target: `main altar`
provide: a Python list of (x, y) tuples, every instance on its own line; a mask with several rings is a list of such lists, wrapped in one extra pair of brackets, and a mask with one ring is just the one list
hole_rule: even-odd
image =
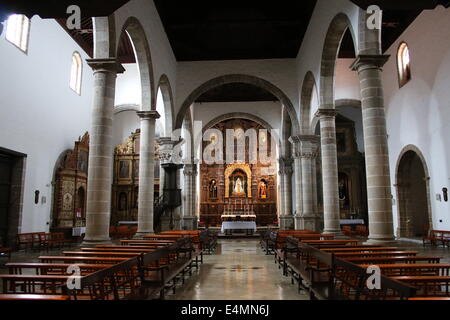
[[(236, 161), (232, 163), (211, 164), (201, 163), (200, 168), (200, 183), (201, 187), (200, 198), (200, 222), (209, 227), (222, 227), (224, 222), (252, 222), (259, 226), (265, 226), (273, 224), (277, 219), (277, 176), (276, 161), (272, 160), (264, 163), (257, 161), (251, 161), (248, 153), (249, 145), (245, 145), (246, 161)], [(258, 130), (264, 129), (261, 125), (252, 121), (243, 119), (230, 119), (217, 124), (213, 128), (221, 131), (225, 134), (226, 130), (239, 128), (245, 131), (251, 128)], [(270, 160), (272, 152), (270, 146), (268, 150)], [(203, 148), (207, 147), (210, 142), (204, 142)], [(225, 153), (226, 143), (224, 143), (224, 155)], [(269, 138), (270, 133), (266, 133)]]

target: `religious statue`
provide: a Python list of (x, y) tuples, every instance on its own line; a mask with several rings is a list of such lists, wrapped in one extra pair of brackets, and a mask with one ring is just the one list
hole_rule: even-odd
[(240, 177), (238, 177), (235, 183), (234, 192), (236, 194), (243, 194), (244, 192), (243, 185), (242, 187), (242, 182)]
[(209, 193), (210, 191), (210, 198), (213, 199), (217, 198), (217, 189), (216, 180), (212, 180), (210, 184)]
[(265, 182), (263, 181), (261, 181), (259, 187), (259, 195), (260, 199), (266, 199), (267, 197), (267, 187)]

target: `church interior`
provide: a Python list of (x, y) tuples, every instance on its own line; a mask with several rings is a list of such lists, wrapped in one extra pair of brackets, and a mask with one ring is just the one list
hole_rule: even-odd
[(363, 300), (450, 300), (450, 104), (450, 2), (446, 0), (405, 0), (206, 1), (146, 0), (29, 2), (20, 0), (0, 2), (0, 289), (0, 300)]

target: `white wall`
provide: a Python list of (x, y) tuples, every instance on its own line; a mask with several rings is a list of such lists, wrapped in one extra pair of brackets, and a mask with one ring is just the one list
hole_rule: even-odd
[[(420, 149), (425, 158), (430, 177), (431, 199), (433, 222), (434, 228), (450, 230), (450, 203), (436, 201), (436, 194), (441, 193), (443, 187), (450, 187), (450, 63), (450, 11), (439, 7), (432, 11), (424, 11), (408, 29), (400, 37), (386, 53), (392, 56), (384, 68), (383, 77), (386, 110), (392, 185), (396, 184), (396, 167), (399, 156), (404, 147), (411, 144)], [(397, 50), (401, 41), (406, 41), (410, 50), (412, 67), (412, 80), (399, 90), (396, 57)], [(398, 225), (398, 216), (397, 207), (393, 206), (395, 227)], [(392, 191), (396, 199), (396, 189), (393, 185)]]
[(136, 131), (136, 129), (140, 129), (140, 120), (137, 115), (136, 111), (124, 111), (115, 114), (113, 118), (113, 145), (114, 147), (122, 143), (131, 136), (131, 133)]
[(358, 73), (350, 69), (351, 64), (356, 60), (354, 59), (338, 59), (337, 61), (335, 73), (335, 100), (344, 99), (352, 99), (361, 100), (360, 85)]
[(152, 0), (131, 0), (114, 13), (116, 25), (116, 43), (119, 43), (119, 38), (125, 22), (129, 17), (134, 17), (138, 19), (145, 31), (148, 43), (150, 48), (153, 70), (154, 91), (156, 96), (159, 80), (164, 73), (168, 77), (174, 96), (176, 92), (176, 76), (177, 62), (164, 29), (157, 10)]
[[(91, 70), (84, 61), (88, 56), (54, 20), (43, 20), (35, 16), (31, 22), (28, 52), (26, 55), (5, 39), (5, 31), (0, 38), (0, 100), (2, 104), (0, 108), (0, 147), (27, 154), (22, 223), (22, 232), (47, 231), (51, 213), (52, 195), (52, 176), (56, 160), (63, 151), (74, 147), (74, 142), (89, 129), (92, 98), (93, 78)], [(81, 96), (72, 91), (69, 86), (72, 55), (77, 50), (83, 57), (83, 74)], [(34, 204), (34, 190), (39, 190), (42, 197), (46, 197), (46, 204)]]
[(140, 77), (138, 68), (136, 63), (134, 64), (125, 64), (121, 65), (127, 70), (123, 73), (117, 75), (116, 83), (115, 100), (115, 106), (118, 106), (126, 104), (130, 104), (141, 105), (141, 92)]

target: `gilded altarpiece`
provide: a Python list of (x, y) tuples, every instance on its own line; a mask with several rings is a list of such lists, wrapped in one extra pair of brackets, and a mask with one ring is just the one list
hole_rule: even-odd
[[(122, 221), (128, 222), (133, 221), (137, 221), (138, 209), (139, 175), (139, 165), (140, 131), (138, 128), (125, 142), (117, 146), (114, 151), (114, 165), (111, 208), (112, 212), (111, 217), (111, 225), (116, 225)], [(158, 145), (155, 141), (155, 199), (159, 198), (159, 172)]]
[[(221, 131), (224, 138), (223, 145), (224, 160), (226, 160), (227, 136), (226, 129), (241, 129), (244, 133), (251, 129), (255, 130), (260, 139), (262, 134), (267, 142), (268, 150), (260, 150), (259, 142), (256, 147), (258, 155), (263, 152), (270, 161), (261, 162), (259, 156), (256, 163), (251, 163), (249, 155), (250, 144), (247, 138), (245, 145), (245, 162), (241, 162), (218, 164), (200, 164), (200, 175), (201, 196), (200, 205), (200, 221), (209, 226), (219, 226), (222, 221), (222, 215), (227, 214), (243, 215), (248, 214), (255, 214), (257, 224), (261, 226), (272, 224), (277, 218), (277, 184), (276, 163), (272, 153), (275, 148), (271, 143), (270, 131), (254, 121), (243, 119), (232, 119), (221, 122), (212, 128)], [(238, 159), (238, 143), (235, 139), (235, 146), (234, 159)], [(207, 141), (203, 143), (203, 151), (211, 143)]]
[(75, 144), (74, 149), (67, 152), (56, 170), (55, 176), (54, 187), (53, 218), (52, 229), (61, 229), (85, 226), (86, 200), (89, 150), (89, 134), (85, 133), (83, 137), (78, 140)]

